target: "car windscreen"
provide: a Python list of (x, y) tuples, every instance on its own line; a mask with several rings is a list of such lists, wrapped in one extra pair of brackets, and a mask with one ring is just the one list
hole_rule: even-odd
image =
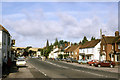
[(17, 60), (20, 61), (26, 61), (24, 60)]

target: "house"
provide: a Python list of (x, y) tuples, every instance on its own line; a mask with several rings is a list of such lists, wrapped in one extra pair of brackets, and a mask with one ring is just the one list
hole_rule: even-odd
[(79, 48), (79, 59), (83, 59), (94, 60), (99, 60), (100, 56), (100, 46), (101, 40), (99, 39), (95, 39), (97, 40), (88, 41)]
[(101, 59), (104, 60), (108, 60), (115, 61), (115, 62), (119, 61), (120, 45), (119, 41), (120, 39), (119, 33), (117, 30), (115, 33), (115, 36), (108, 36), (102, 35), (102, 37), (101, 41), (102, 39), (101, 44)]
[(12, 52), (13, 50), (14, 52), (17, 58), (18, 55), (19, 56), (23, 55), (24, 51), (26, 47), (17, 47), (13, 46), (12, 48)]
[(2, 61), (6, 55), (8, 61), (8, 57), (12, 58), (11, 57), (11, 36), (9, 32), (1, 25), (0, 26), (0, 54), (1, 52), (0, 57), (0, 64), (2, 64)]
[(71, 44), (71, 46), (68, 47), (65, 51), (66, 54), (69, 54), (69, 57), (74, 59), (79, 60), (79, 47), (82, 45), (78, 44), (80, 45), (76, 44), (73, 44), (75, 45)]
[(28, 52), (31, 51), (33, 52), (33, 56), (40, 57), (41, 56), (41, 52), (37, 50), (41, 48), (30, 48), (29, 47)]
[(58, 55), (61, 54), (61, 50), (56, 46), (54, 46), (53, 49), (54, 50), (50, 52), (49, 57), (50, 58), (58, 58)]

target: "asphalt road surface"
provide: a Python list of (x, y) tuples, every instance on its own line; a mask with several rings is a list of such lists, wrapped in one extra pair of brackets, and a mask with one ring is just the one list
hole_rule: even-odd
[(82, 80), (118, 80), (118, 75), (117, 73), (113, 73), (102, 71), (93, 70), (93, 69), (84, 68), (72, 65), (57, 61), (52, 61), (46, 60), (48, 61), (42, 61), (38, 59), (36, 59), (30, 58), (32, 59), (28, 59), (28, 63), (40, 72), (45, 76), (49, 78), (53, 78), (53, 80), (56, 79), (66, 79), (64, 80), (68, 79), (75, 80), (73, 79)]

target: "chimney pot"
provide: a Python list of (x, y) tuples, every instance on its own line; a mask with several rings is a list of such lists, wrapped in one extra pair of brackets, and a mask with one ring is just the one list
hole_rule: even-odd
[(119, 31), (116, 31), (115, 34), (115, 36), (119, 36)]

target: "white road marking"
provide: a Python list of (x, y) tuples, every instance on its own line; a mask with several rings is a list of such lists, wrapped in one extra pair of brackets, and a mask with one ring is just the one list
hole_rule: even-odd
[(46, 74), (34, 66), (30, 63), (29, 62), (30, 66), (31, 66), (36, 69), (40, 72), (46, 76), (48, 76)]
[[(108, 76), (103, 75), (90, 72), (81, 70), (69, 68), (70, 67), (61, 66), (54, 63), (47, 61), (43, 61), (45, 62), (59, 67), (69, 69), (76, 71), (78, 71), (91, 74), (94, 75), (104, 77), (108, 78)], [(41, 61), (40, 59), (39, 61)]]
[[(70, 67), (67, 67), (59, 65), (56, 64), (48, 61), (43, 61), (52, 65), (54, 65), (58, 67), (68, 69)], [(41, 61), (40, 59), (39, 61)]]

